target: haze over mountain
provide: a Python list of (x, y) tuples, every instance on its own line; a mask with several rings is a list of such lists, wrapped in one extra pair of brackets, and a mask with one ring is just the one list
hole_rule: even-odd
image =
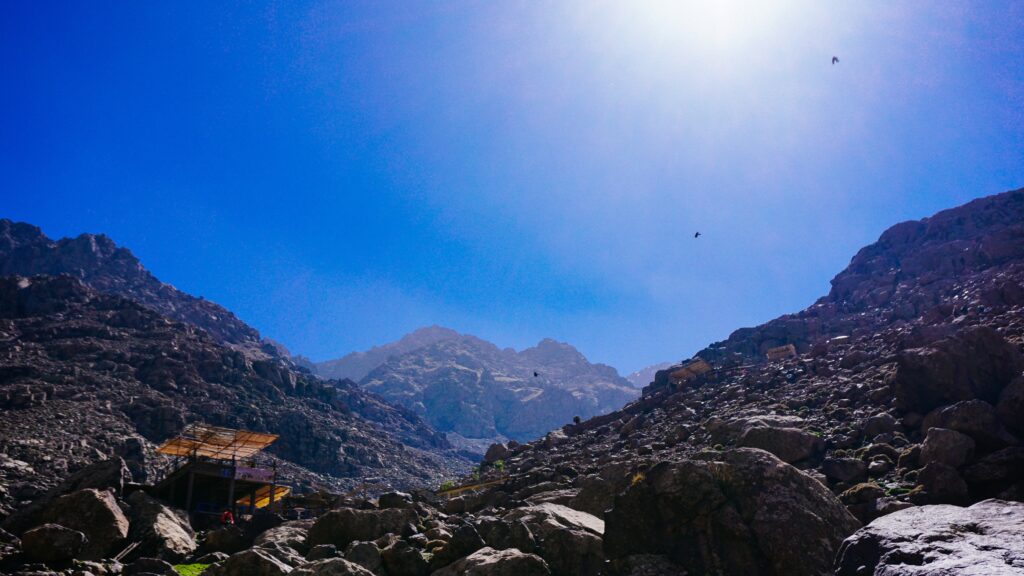
[(538, 437), (578, 416), (586, 418), (620, 407), (638, 394), (612, 367), (591, 363), (571, 345), (546, 338), (535, 346), (518, 352), (511, 348), (501, 349), (487, 341), (446, 328), (432, 326), (419, 329), (394, 342), (316, 365), (317, 374), (327, 377), (360, 377), (360, 385), (391, 402), (411, 409), (440, 431), (454, 433), (464, 438), (475, 439), (511, 438), (524, 441)]
[(642, 368), (625, 376), (626, 379), (635, 387), (642, 388), (652, 382), (657, 372), (671, 366), (672, 362), (664, 362)]

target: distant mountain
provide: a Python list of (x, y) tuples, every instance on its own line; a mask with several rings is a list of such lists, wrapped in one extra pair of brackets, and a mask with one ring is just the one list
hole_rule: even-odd
[(166, 317), (201, 328), (219, 342), (253, 354), (282, 357), (283, 348), (272, 342), (262, 340), (259, 333), (220, 305), (185, 293), (153, 276), (127, 248), (117, 246), (110, 238), (102, 234), (82, 234), (74, 238), (51, 240), (36, 226), (0, 218), (0, 276), (73, 275), (94, 290), (124, 297), (139, 303)]
[(435, 325), (418, 329), (404, 336), (397, 341), (374, 347), (366, 351), (352, 352), (339, 359), (322, 362), (315, 365), (316, 373), (323, 378), (334, 379), (348, 378), (357, 381), (362, 380), (371, 371), (384, 363), (392, 357), (400, 355), (443, 340), (460, 338), (460, 334), (453, 330)]
[(672, 362), (664, 362), (657, 364), (651, 365), (631, 373), (625, 377), (633, 386), (639, 389), (644, 387), (654, 381), (655, 376), (658, 371), (663, 370), (671, 366)]
[[(473, 336), (446, 331), (444, 336), (429, 344), (391, 357), (370, 372), (360, 383), (366, 389), (378, 394), (389, 401), (409, 408), (438, 430), (457, 434), (466, 438), (510, 438), (529, 441), (571, 421), (575, 415), (586, 418), (616, 409), (638, 396), (638, 391), (609, 366), (591, 363), (571, 345), (546, 339), (534, 347), (518, 352), (512, 349), (500, 349), (493, 344)], [(436, 327), (429, 329), (434, 337), (442, 334)]]

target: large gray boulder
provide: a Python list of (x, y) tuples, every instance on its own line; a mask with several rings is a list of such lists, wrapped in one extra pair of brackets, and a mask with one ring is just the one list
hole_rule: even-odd
[(1024, 574), (1024, 503), (995, 500), (986, 500), (966, 508), (949, 505), (931, 505), (906, 509), (878, 518), (845, 540), (840, 548), (835, 565), (837, 576), (858, 576), (865, 574), (892, 576), (949, 576), (956, 575), (1001, 576)]
[(489, 547), (485, 547), (465, 558), (446, 567), (433, 572), (430, 576), (548, 576), (552, 574), (544, 560), (536, 555), (522, 552), (516, 549), (498, 550)]
[(991, 450), (1000, 448), (1018, 443), (1016, 438), (1006, 430), (999, 419), (993, 406), (982, 400), (975, 399), (960, 402), (934, 410), (925, 417), (921, 429), (926, 432), (933, 427), (945, 428), (958, 431), (969, 436), (974, 439), (980, 448)]
[(547, 563), (552, 573), (557, 576), (587, 576), (599, 573), (605, 559), (602, 536), (605, 530), (605, 522), (590, 514), (551, 502), (514, 509), (503, 518), (508, 522), (522, 521), (537, 538), (539, 542), (539, 554)]
[(824, 448), (824, 443), (821, 438), (798, 428), (782, 427), (751, 427), (744, 431), (737, 443), (738, 446), (762, 449), (772, 453), (784, 462), (791, 463), (807, 459), (821, 452)]
[(607, 556), (613, 560), (640, 554), (666, 555), (683, 569), (694, 574), (795, 575), (817, 575), (827, 571), (841, 542), (861, 525), (821, 483), (767, 452), (758, 449), (740, 448), (702, 459), (657, 463), (643, 478), (617, 497), (614, 506), (606, 516), (604, 547)]
[(185, 512), (171, 508), (140, 491), (136, 491), (127, 499), (131, 507), (129, 517), (130, 524), (129, 539), (134, 542), (141, 542), (138, 554), (158, 558), (172, 562), (177, 562), (192, 554), (197, 548), (195, 536)]
[(43, 516), (47, 522), (58, 524), (80, 531), (86, 535), (88, 541), (78, 557), (88, 560), (98, 560), (118, 552), (125, 543), (129, 529), (129, 521), (122, 511), (111, 491), (88, 488), (57, 498), (50, 503)]
[(329, 511), (317, 519), (309, 531), (306, 544), (311, 547), (320, 544), (333, 544), (341, 550), (351, 542), (359, 540), (363, 541), (374, 540), (389, 533), (401, 534), (409, 524), (417, 524), (418, 518), (414, 510), (407, 509), (361, 510), (347, 508)]
[(311, 520), (300, 520), (287, 522), (279, 526), (267, 530), (258, 535), (254, 540), (253, 546), (266, 546), (274, 544), (285, 546), (304, 553), (309, 549), (306, 543), (309, 530), (313, 523)]

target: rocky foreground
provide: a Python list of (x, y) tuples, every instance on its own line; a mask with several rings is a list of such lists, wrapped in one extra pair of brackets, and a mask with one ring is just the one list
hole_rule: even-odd
[[(738, 332), (698, 354), (714, 368), (696, 379), (680, 381), (674, 367), (659, 373), (638, 400), (617, 411), (557, 429), (531, 443), (494, 444), (487, 452), (478, 475), (464, 482), (489, 484), (442, 498), (430, 491), (390, 492), (373, 499), (336, 498), (331, 510), (315, 519), (288, 521), (268, 513), (243, 526), (195, 531), (181, 515), (126, 485), (122, 461), (116, 458), (76, 473), (5, 520), (0, 569), (21, 574), (171, 574), (171, 563), (199, 564), (211, 575), (346, 574), (387, 576), (508, 575), (881, 575), (1024, 574), (1024, 194), (1023, 190), (982, 199), (918, 222), (899, 224), (857, 255), (835, 280), (830, 294), (802, 312)], [(791, 343), (796, 354), (767, 361), (766, 351)], [(112, 558), (130, 541), (141, 544), (120, 560)]]

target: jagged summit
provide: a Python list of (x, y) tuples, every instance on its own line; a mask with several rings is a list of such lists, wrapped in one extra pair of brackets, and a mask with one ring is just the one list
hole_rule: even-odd
[(318, 363), (315, 366), (316, 374), (326, 378), (347, 378), (357, 381), (361, 380), (371, 371), (382, 364), (393, 356), (400, 355), (443, 340), (459, 338), (463, 336), (454, 330), (435, 325), (417, 329), (394, 342), (374, 347), (366, 351), (359, 351), (350, 353), (341, 358)]

